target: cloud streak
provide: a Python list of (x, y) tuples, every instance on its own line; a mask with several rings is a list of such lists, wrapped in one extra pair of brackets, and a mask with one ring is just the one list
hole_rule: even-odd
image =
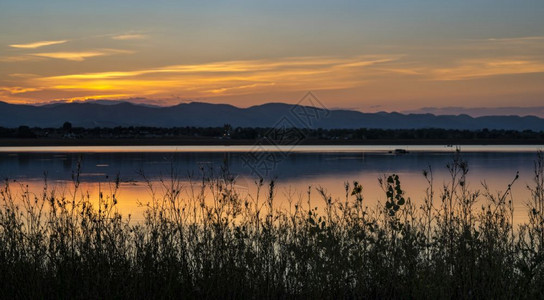
[[(518, 75), (544, 73), (544, 58), (541, 51), (544, 47), (544, 37), (531, 37), (461, 40), (436, 46), (423, 44), (401, 48), (395, 47), (379, 50), (373, 55), (306, 56), (237, 60), (223, 60), (198, 63), (177, 64), (170, 58), (163, 60), (175, 63), (144, 68), (124, 63), (117, 70), (110, 68), (98, 59), (91, 69), (87, 63), (80, 66), (68, 64), (62, 69), (39, 69), (52, 64), (51, 59), (78, 62), (110, 55), (136, 53), (128, 50), (98, 48), (81, 51), (28, 51), (24, 55), (0, 57), (0, 62), (18, 62), (41, 60), (36, 69), (12, 70), (10, 74), (30, 71), (38, 75), (30, 77), (12, 77), (1, 82), (3, 95), (22, 98), (40, 97), (44, 99), (81, 99), (106, 97), (113, 95), (127, 97), (166, 98), (177, 95), (187, 98), (225, 97), (229, 99), (247, 98), (251, 95), (267, 95), (312, 90), (327, 90), (355, 101), (398, 101), (393, 99), (407, 99), (424, 102), (428, 99), (465, 97), (470, 94), (480, 97), (493, 97), (503, 94), (515, 95), (520, 94), (540, 93), (542, 89), (530, 84), (541, 77), (523, 77)], [(143, 33), (130, 33), (102, 35), (101, 42), (113, 44), (115, 40), (135, 40), (147, 38)], [(150, 64), (144, 56), (149, 54), (146, 48), (135, 58), (142, 59), (140, 66)], [(458, 86), (469, 86), (474, 88), (457, 89)], [(104, 70), (101, 72), (90, 72), (85, 70)], [(504, 84), (508, 79), (513, 82)]]
[(502, 38), (491, 38), (487, 39), (487, 41), (496, 42), (508, 42), (512, 43), (512, 42), (516, 43), (529, 42), (539, 42), (544, 41), (544, 36), (524, 36), (526, 37), (522, 37)]
[(112, 39), (117, 40), (135, 40), (146, 39), (147, 37), (147, 35), (141, 34), (120, 34), (122, 35), (117, 35), (112, 37)]
[(34, 49), (47, 46), (53, 45), (62, 44), (67, 42), (67, 40), (58, 40), (54, 41), (40, 41), (24, 44), (14, 44), (8, 45), (13, 48), (28, 49)]
[[(396, 61), (400, 56), (367, 55), (346, 58), (332, 57), (290, 57), (279, 59), (224, 61), (196, 64), (174, 65), (155, 68), (121, 71), (60, 75), (62, 76), (35, 77), (24, 79), (25, 86), (40, 88), (49, 91), (80, 94), (79, 99), (88, 95), (96, 97), (103, 93), (104, 95), (145, 96), (169, 95), (177, 93), (193, 97), (199, 97), (249, 94), (257, 92), (265, 92), (274, 89), (286, 91), (313, 89), (317, 86), (321, 89), (334, 89), (354, 87), (364, 84), (374, 76), (384, 72), (378, 69)], [(73, 60), (80, 60), (97, 54), (96, 53), (57, 53), (44, 56)]]
[(8, 92), (10, 94), (19, 94), (37, 91), (41, 90), (38, 88), (34, 88), (16, 87), (0, 87), (0, 90)]
[(0, 57), (0, 62), (10, 63), (17, 62), (23, 62), (34, 61), (43, 60), (43, 58), (38, 57), (30, 55), (22, 55), (18, 56), (8, 56)]
[[(490, 59), (465, 59), (455, 62), (449, 67), (433, 67), (420, 62), (407, 60), (405, 55), (363, 55), (350, 57), (310, 56), (273, 59), (222, 61), (197, 64), (182, 64), (142, 69), (70, 74), (54, 76), (22, 78), (19, 85), (50, 91), (60, 94), (64, 93), (75, 94), (79, 97), (119, 94), (136, 97), (157, 97), (179, 93), (187, 97), (208, 97), (242, 95), (275, 91), (326, 90), (335, 90), (355, 88), (394, 78), (404, 80), (449, 81), (471, 80), (503, 75), (522, 74), (544, 72), (544, 63), (536, 58), (510, 57)], [(80, 61), (91, 57), (114, 54), (127, 51), (110, 49), (106, 51), (41, 53), (42, 57)]]
[(540, 73), (544, 72), (544, 61), (536, 59), (524, 58), (496, 58), (494, 59), (479, 59), (463, 60), (458, 63), (458, 65), (448, 68), (438, 68), (430, 71), (434, 80), (443, 80), (447, 81), (456, 80), (466, 80), (505, 75)]
[(74, 52), (57, 52), (37, 53), (30, 54), (39, 57), (58, 59), (73, 61), (83, 61), (89, 58), (100, 56), (105, 56), (117, 54), (129, 54), (134, 53), (133, 51), (112, 49), (107, 49), (103, 50), (86, 51)]
[(375, 55), (377, 56), (361, 56), (353, 58), (310, 57), (293, 57), (276, 60), (261, 60), (229, 61), (206, 63), (200, 64), (174, 65), (156, 68), (128, 71), (123, 71), (92, 73), (75, 74), (50, 77), (63, 80), (78, 79), (113, 79), (127, 77), (135, 77), (144, 75), (159, 74), (193, 74), (220, 73), (218, 77), (228, 74), (259, 73), (263, 73), (277, 71), (288, 73), (301, 74), (308, 72), (312, 73), (324, 71), (331, 71), (334, 69), (346, 69), (359, 67), (364, 67), (394, 61), (397, 57), (387, 57)]

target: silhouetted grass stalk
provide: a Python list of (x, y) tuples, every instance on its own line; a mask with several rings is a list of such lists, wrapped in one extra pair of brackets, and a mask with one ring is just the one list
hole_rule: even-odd
[(390, 298), (538, 298), (544, 295), (544, 155), (539, 151), (535, 163), (534, 182), (530, 185), (531, 199), (527, 199), (528, 221), (514, 229), (511, 187), (518, 178), (517, 173), (504, 192), (494, 194), (484, 183), (482, 192), (471, 189), (466, 179), (470, 168), (458, 152), (448, 166), (449, 181), (439, 188), (435, 187), (431, 167), (422, 172), (428, 183), (422, 204), (418, 207), (404, 193), (399, 176), (394, 174), (379, 179), (386, 201), (370, 208), (363, 197), (363, 187), (357, 182), (345, 183), (345, 199), (334, 199), (325, 188), (308, 189), (306, 196), (288, 192), (288, 207), (280, 209), (274, 203), (276, 192), (274, 182), (256, 181), (256, 193), (242, 198), (237, 190), (235, 178), (225, 167), (218, 171), (202, 169), (202, 176), (192, 176), (186, 187), (173, 166), (169, 176), (154, 184), (142, 174), (150, 193), (143, 222), (132, 222), (117, 211), (119, 179), (100, 185), (97, 200), (80, 190), (79, 170), (74, 171), (72, 192), (67, 195), (50, 188), (46, 180), (41, 194), (32, 194), (26, 186), (6, 180), (0, 192), (0, 278), (2, 295), (6, 297), (89, 298), (140, 298), (153, 297), (268, 298), (291, 297), (348, 298), (359, 297)]

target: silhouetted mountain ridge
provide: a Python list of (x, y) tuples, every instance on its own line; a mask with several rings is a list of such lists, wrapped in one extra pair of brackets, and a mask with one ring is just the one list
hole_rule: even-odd
[(172, 127), (194, 126), (199, 127), (211, 127), (222, 126), (227, 123), (235, 127), (272, 127), (281, 122), (299, 127), (326, 128), (372, 128), (395, 129), (432, 128), (457, 129), (483, 129), (544, 130), (544, 119), (533, 116), (492, 116), (472, 117), (465, 114), (458, 115), (408, 114), (393, 112), (363, 113), (358, 111), (337, 109), (318, 114), (318, 118), (298, 115), (297, 109), (306, 109), (310, 112), (316, 112), (308, 107), (297, 107), (291, 104), (281, 103), (269, 103), (242, 108), (227, 104), (214, 104), (202, 102), (183, 103), (169, 107), (135, 104), (127, 102), (109, 103), (94, 102), (50, 104), (39, 106), (12, 104), (0, 102), (0, 127), (16, 127), (23, 125), (34, 127), (60, 127), (66, 121), (71, 122), (73, 126), (90, 127), (139, 126)]

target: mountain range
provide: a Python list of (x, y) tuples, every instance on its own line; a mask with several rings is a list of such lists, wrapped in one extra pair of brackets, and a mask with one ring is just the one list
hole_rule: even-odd
[(465, 114), (458, 115), (404, 114), (393, 112), (364, 113), (358, 111), (338, 109), (329, 110), (283, 103), (270, 103), (243, 108), (225, 104), (215, 104), (198, 102), (184, 103), (167, 107), (143, 105), (126, 102), (109, 103), (93, 102), (51, 104), (40, 106), (13, 104), (0, 102), (0, 126), (13, 128), (23, 125), (34, 127), (61, 127), (64, 122), (71, 122), (73, 126), (90, 128), (95, 127), (134, 126), (175, 127), (193, 126), (198, 127), (215, 127), (229, 124), (235, 127), (305, 127), (330, 129), (337, 128), (371, 128), (394, 129), (433, 128), (477, 130), (485, 128), (492, 129), (531, 130), (540, 131), (544, 130), (544, 119), (533, 116), (518, 116), (512, 115), (471, 117)]

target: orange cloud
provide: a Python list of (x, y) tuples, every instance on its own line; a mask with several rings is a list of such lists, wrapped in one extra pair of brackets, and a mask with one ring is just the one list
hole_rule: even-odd
[(33, 61), (42, 60), (43, 58), (33, 56), (29, 55), (22, 55), (20, 56), (10, 56), (0, 57), (0, 62), (5, 62), (9, 63), (14, 62), (18, 62)]
[(352, 87), (362, 83), (373, 73), (370, 68), (364, 76), (354, 74), (366, 68), (394, 61), (397, 57), (369, 56), (361, 56), (349, 58), (319, 57), (293, 57), (276, 60), (261, 60), (231, 61), (184, 65), (176, 65), (140, 70), (77, 74), (47, 77), (33, 79), (34, 84), (57, 90), (99, 91), (121, 93), (129, 91), (135, 95), (143, 95), (164, 94), (174, 91), (186, 93), (196, 96), (201, 96), (223, 94), (241, 94), (270, 89), (273, 85), (277, 89), (303, 89), (317, 85), (322, 89), (332, 89), (346, 87)]
[(37, 91), (41, 90), (38, 88), (34, 88), (16, 87), (0, 87), (0, 90), (8, 92), (11, 94), (20, 94), (30, 92)]
[(128, 94), (100, 94), (96, 95), (88, 95), (81, 97), (75, 97), (69, 98), (67, 102), (84, 101), (90, 99), (98, 100), (101, 99), (125, 99), (130, 97), (132, 95)]
[[(64, 75), (36, 76), (17, 76), (0, 84), (10, 87), (9, 93), (29, 97), (39, 95), (48, 99), (60, 98), (71, 99), (134, 97), (161, 98), (180, 95), (185, 98), (226, 97), (245, 95), (269, 95), (280, 91), (285, 93), (308, 90), (348, 90), (345, 94), (354, 93), (355, 89), (366, 92), (350, 96), (354, 99), (371, 98), (378, 99), (431, 97), (442, 93), (451, 83), (438, 84), (437, 81), (451, 81), (472, 80), (503, 75), (528, 74), (544, 72), (544, 60), (538, 55), (496, 55), (492, 57), (479, 55), (478, 49), (459, 57), (432, 61), (417, 55), (380, 54), (376, 55), (342, 56), (312, 56), (265, 59), (220, 61), (195, 64), (175, 64), (149, 68), (109, 70), (102, 72), (93, 72), (69, 73)], [(93, 57), (133, 52), (124, 50), (101, 49), (92, 51), (39, 53), (34, 55), (41, 57), (80, 61)], [(480, 93), (489, 93), (489, 87), (484, 87)]]
[(129, 40), (146, 39), (147, 37), (147, 35), (139, 34), (120, 34), (122, 35), (117, 35), (112, 37), (112, 39), (117, 40)]
[[(279, 90), (288, 91), (349, 88), (364, 85), (375, 76), (382, 76), (384, 68), (398, 60), (400, 56), (370, 55), (349, 57), (322, 57), (316, 56), (253, 60), (222, 61), (198, 64), (173, 65), (156, 68), (61, 75), (57, 76), (15, 76), (17, 84), (9, 89), (20, 94), (40, 91), (41, 95), (49, 98), (53, 95), (59, 95), (58, 98), (76, 98), (81, 99), (120, 96), (127, 97), (167, 97), (173, 94), (181, 94), (185, 97), (207, 97), (241, 95), (256, 93), (265, 93)], [(90, 53), (72, 52), (63, 52), (52, 55), (47, 53), (46, 57), (79, 61), (98, 54), (92, 51)], [(28, 89), (18, 88), (25, 85)], [(11, 83), (16, 81), (6, 81)]]
[(132, 51), (111, 49), (104, 50), (91, 51), (73, 52), (60, 52), (38, 53), (31, 54), (40, 57), (59, 59), (74, 61), (83, 61), (88, 58), (100, 56), (104, 56), (123, 53), (128, 54), (133, 53)]
[(504, 38), (491, 38), (487, 39), (487, 41), (496, 42), (518, 43), (525, 42), (535, 42), (544, 41), (544, 36), (528, 36), (524, 37), (520, 37)]
[[(129, 71), (121, 71), (79, 74), (64, 75), (52, 77), (51, 78), (62, 80), (82, 79), (111, 79), (165, 73), (176, 74), (228, 73), (230, 74), (247, 72), (252, 73), (263, 73), (269, 71), (277, 71), (291, 73), (298, 75), (309, 74), (308, 72), (317, 72), (325, 70), (331, 70), (335, 68), (364, 67), (393, 61), (397, 59), (396, 57), (383, 58), (374, 56), (362, 56), (353, 58), (334, 58), (312, 57), (294, 57), (281, 59), (276, 61), (265, 60), (230, 61), (188, 65), (175, 65), (157, 68)], [(217, 77), (223, 77), (226, 74), (222, 74)]]
[(536, 59), (518, 58), (505, 58), (499, 59), (496, 58), (492, 59), (473, 59), (460, 61), (458, 65), (448, 68), (438, 68), (430, 71), (433, 80), (467, 80), (493, 76), (521, 74), (540, 73), (544, 72), (544, 62)]
[(11, 77), (20, 78), (32, 78), (39, 77), (38, 75), (29, 73), (13, 73), (8, 75)]
[(23, 44), (14, 44), (8, 45), (13, 48), (32, 49), (40, 48), (41, 47), (53, 45), (66, 43), (68, 41), (66, 40), (59, 40), (55, 41), (39, 41), (31, 43)]

